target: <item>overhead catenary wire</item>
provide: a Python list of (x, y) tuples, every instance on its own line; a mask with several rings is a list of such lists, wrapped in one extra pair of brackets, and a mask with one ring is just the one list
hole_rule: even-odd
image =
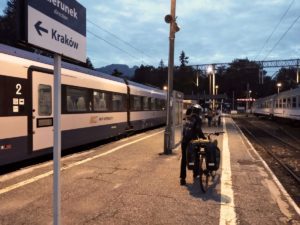
[(109, 34), (115, 38), (128, 46), (132, 48), (141, 54), (147, 56), (148, 58), (152, 58), (152, 57), (148, 55), (141, 50), (137, 48), (128, 42), (122, 39), (115, 34), (103, 28), (97, 24), (87, 19), (87, 21), (99, 29)]
[(283, 34), (280, 38), (270, 50), (264, 58), (263, 61), (266, 60), (266, 59), (270, 54), (277, 46), (280, 42), (290, 30), (296, 23), (299, 19), (300, 17), (300, 15), (299, 15), (288, 28)]
[(133, 58), (138, 59), (136, 60), (140, 60), (139, 58), (133, 55), (117, 46), (108, 41), (100, 36), (88, 30), (87, 32), (91, 34), (98, 39), (99, 39), (105, 42), (111, 46), (123, 52), (124, 53), (125, 53)]
[(283, 20), (285, 16), (286, 16), (288, 12), (295, 0), (292, 0), (289, 5), (285, 12), (284, 13), (281, 17), (279, 21), (272, 31), (270, 35), (268, 37), (264, 43), (262, 47), (254, 59), (255, 61), (259, 55), (260, 55), (262, 51), (265, 47), (266, 45), (269, 41), (279, 26)]

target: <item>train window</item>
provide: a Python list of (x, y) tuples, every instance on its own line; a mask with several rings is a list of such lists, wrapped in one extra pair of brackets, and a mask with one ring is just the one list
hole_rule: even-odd
[(109, 111), (109, 105), (111, 97), (111, 94), (109, 93), (102, 92), (98, 91), (94, 91), (93, 93), (93, 97), (94, 109), (96, 111)]
[(167, 106), (166, 104), (166, 100), (161, 100), (162, 102), (162, 108), (163, 106), (162, 110), (165, 111)]
[(162, 105), (161, 99), (156, 99), (156, 110), (157, 110), (161, 111), (163, 107), (162, 107), (161, 103)]
[(279, 108), (282, 108), (282, 99), (279, 99)]
[(52, 89), (50, 85), (48, 85), (40, 84), (38, 87), (38, 114), (41, 116), (50, 116), (52, 113)]
[(150, 108), (150, 104), (149, 104), (150, 102), (150, 98), (148, 97), (143, 97), (143, 110), (149, 110)]
[(160, 99), (157, 99), (157, 110), (163, 111), (165, 107), (164, 104), (164, 100)]
[(156, 110), (155, 98), (151, 98), (150, 101), (150, 109), (152, 110)]
[(126, 99), (125, 95), (117, 94), (112, 94), (112, 111), (125, 111), (125, 107)]
[(284, 97), (282, 100), (282, 107), (285, 108), (286, 108), (286, 99)]
[(142, 101), (140, 100), (142, 100), (140, 96), (132, 96), (131, 107), (132, 110), (136, 111), (140, 111), (142, 109), (141, 105), (142, 107), (141, 103)]
[(90, 110), (91, 110), (91, 103), (89, 100), (89, 94), (88, 89), (83, 89), (71, 87), (67, 86), (66, 92), (67, 100), (67, 111), (70, 112), (86, 112)]
[(297, 107), (296, 98), (297, 97), (292, 97), (292, 108), (296, 108)]
[(291, 108), (291, 98), (287, 98), (287, 108)]

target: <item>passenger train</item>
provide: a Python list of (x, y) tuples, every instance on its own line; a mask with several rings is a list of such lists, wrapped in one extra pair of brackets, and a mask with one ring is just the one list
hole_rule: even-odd
[(257, 116), (261, 115), (266, 116), (272, 118), (282, 118), (293, 121), (300, 121), (300, 86), (297, 87), (297, 88), (286, 91), (281, 92), (270, 96), (258, 99), (253, 103), (252, 109), (252, 113)]
[[(62, 63), (61, 88), (61, 124), (62, 150), (124, 134), (130, 131), (148, 128), (164, 124), (166, 120), (166, 95), (164, 91), (105, 74), (67, 63)], [(52, 152), (53, 146), (53, 108), (54, 104), (53, 89), (53, 59), (0, 44), (0, 166)]]

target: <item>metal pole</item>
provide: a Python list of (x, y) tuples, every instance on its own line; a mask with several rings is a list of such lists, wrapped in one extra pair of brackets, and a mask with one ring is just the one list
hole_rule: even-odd
[(212, 85), (212, 76), (210, 72), (208, 76), (209, 78), (209, 95), (212, 95), (211, 87)]
[(213, 102), (213, 110), (215, 110), (215, 67), (216, 66), (212, 65), (212, 88)]
[(196, 85), (197, 99), (197, 103), (200, 104), (200, 100), (199, 85), (199, 72), (197, 67), (196, 74)]
[(263, 69), (261, 66), (259, 69), (259, 84), (264, 84), (264, 78)]
[(249, 101), (249, 83), (247, 83), (247, 87), (246, 100), (246, 113), (248, 113), (249, 104), (248, 99)]
[(61, 56), (55, 53), (54, 58), (54, 135), (53, 158), (54, 163), (53, 166), (54, 173), (53, 180), (53, 225), (60, 225), (61, 215), (61, 203), (60, 180), (60, 170), (61, 148)]
[(234, 106), (235, 100), (235, 94), (233, 90), (232, 103), (233, 107), (232, 110), (236, 109), (235, 108), (235, 104)]
[(297, 75), (296, 82), (298, 85), (299, 83), (299, 65), (297, 65), (297, 72), (296, 77)]
[(212, 88), (212, 74), (210, 73), (208, 74), (209, 82), (209, 108), (213, 107), (211, 105)]
[(168, 82), (167, 103), (167, 120), (164, 139), (165, 137), (164, 144), (164, 154), (171, 154), (172, 152), (171, 140), (172, 134), (172, 126), (171, 128), (172, 122), (172, 104), (173, 106), (171, 95), (172, 97), (173, 87), (173, 76), (174, 56), (174, 52), (175, 32), (175, 16), (176, 0), (171, 0), (171, 14), (172, 20), (170, 23), (169, 47), (169, 52), (168, 73)]

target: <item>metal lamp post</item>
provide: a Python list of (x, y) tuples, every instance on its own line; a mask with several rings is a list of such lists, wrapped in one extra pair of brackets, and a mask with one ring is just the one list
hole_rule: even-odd
[(213, 111), (215, 108), (215, 98), (214, 100), (216, 88), (215, 87), (215, 70), (214, 65), (212, 65), (207, 68), (207, 72), (209, 77), (209, 88), (210, 92), (209, 94), (213, 96), (212, 107)]
[(174, 48), (175, 36), (175, 32), (179, 31), (179, 27), (177, 26), (175, 14), (176, 4), (176, 0), (171, 0), (171, 14), (165, 16), (165, 21), (166, 23), (170, 23), (169, 46), (169, 51), (168, 72), (168, 78), (167, 99), (167, 116), (166, 127), (164, 137), (164, 154), (171, 154), (172, 152), (171, 140), (172, 134), (172, 110), (173, 104), (171, 96), (172, 96), (173, 88), (173, 78), (174, 56)]

